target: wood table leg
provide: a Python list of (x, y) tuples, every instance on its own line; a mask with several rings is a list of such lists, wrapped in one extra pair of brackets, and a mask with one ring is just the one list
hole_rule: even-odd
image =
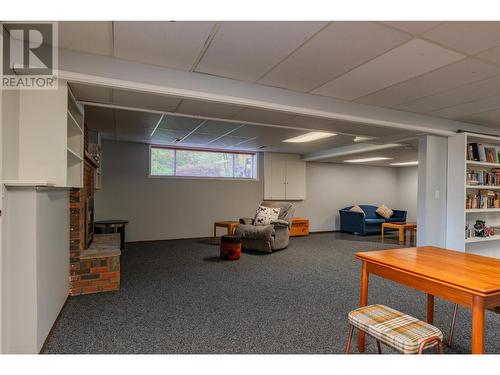
[(214, 238), (218, 237), (216, 236), (217, 232), (217, 227), (214, 223)]
[(383, 223), (381, 226), (381, 238), (382, 242), (384, 241), (385, 227)]
[(434, 295), (428, 294), (427, 295), (427, 323), (432, 324), (433, 324), (434, 316)]
[(399, 242), (405, 242), (405, 230), (403, 226), (402, 225), (399, 229)]
[[(369, 274), (367, 270), (366, 264), (367, 263), (363, 261), (362, 265), (361, 278), (360, 301), (359, 307), (365, 307), (368, 303), (368, 290)], [(362, 354), (365, 350), (365, 334), (363, 331), (359, 331), (358, 338), (358, 351)]]
[(485, 307), (484, 298), (477, 296), (473, 296), (472, 317), (472, 354), (484, 354), (484, 327), (485, 311)]

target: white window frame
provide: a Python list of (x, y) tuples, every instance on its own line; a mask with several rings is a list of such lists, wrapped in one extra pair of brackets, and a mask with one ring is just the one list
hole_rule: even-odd
[[(238, 151), (218, 149), (202, 148), (176, 147), (150, 144), (148, 150), (148, 171), (147, 178), (174, 179), (186, 179), (209, 180), (236, 181), (259, 181), (258, 160), (258, 153), (249, 151)], [(177, 151), (175, 150), (206, 152), (240, 154), (253, 155), (253, 178), (229, 177), (194, 176), (180, 176), (174, 175), (170, 176), (166, 175), (151, 175), (151, 154), (153, 148), (159, 148), (172, 150)], [(234, 157), (233, 159), (233, 172), (234, 170)], [(174, 170), (176, 169), (174, 164)]]

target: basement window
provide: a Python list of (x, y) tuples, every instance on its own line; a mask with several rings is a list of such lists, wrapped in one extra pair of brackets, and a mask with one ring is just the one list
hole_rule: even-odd
[(177, 177), (200, 178), (241, 179), (256, 179), (256, 153), (248, 153), (213, 150), (203, 150), (176, 148), (170, 148), (158, 146), (150, 146), (150, 162), (149, 171), (151, 177)]

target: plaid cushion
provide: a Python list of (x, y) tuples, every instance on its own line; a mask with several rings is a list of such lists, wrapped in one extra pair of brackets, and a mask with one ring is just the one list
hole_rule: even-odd
[[(373, 337), (401, 352), (407, 354), (417, 353), (420, 343), (424, 340), (431, 337), (436, 337), (443, 338), (442, 332), (437, 328), (427, 323), (383, 305), (372, 305), (360, 308), (349, 313), (349, 323)], [(431, 342), (424, 347), (429, 348), (435, 346), (438, 342)]]

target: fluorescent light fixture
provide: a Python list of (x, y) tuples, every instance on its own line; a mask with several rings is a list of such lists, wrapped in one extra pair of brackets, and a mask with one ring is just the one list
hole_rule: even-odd
[(404, 162), (390, 163), (391, 166), (413, 166), (418, 165), (418, 161), (410, 161), (408, 162)]
[(314, 141), (326, 138), (337, 135), (333, 133), (321, 132), (310, 132), (305, 134), (291, 138), (285, 140), (282, 142), (298, 143), (302, 143)]
[(377, 137), (365, 136), (356, 136), (353, 141), (357, 143), (358, 142), (363, 142), (375, 139)]
[(371, 158), (353, 159), (348, 160), (344, 160), (344, 162), (351, 163), (359, 163), (375, 161), (386, 160), (392, 159), (393, 158), (385, 157), (371, 157)]

